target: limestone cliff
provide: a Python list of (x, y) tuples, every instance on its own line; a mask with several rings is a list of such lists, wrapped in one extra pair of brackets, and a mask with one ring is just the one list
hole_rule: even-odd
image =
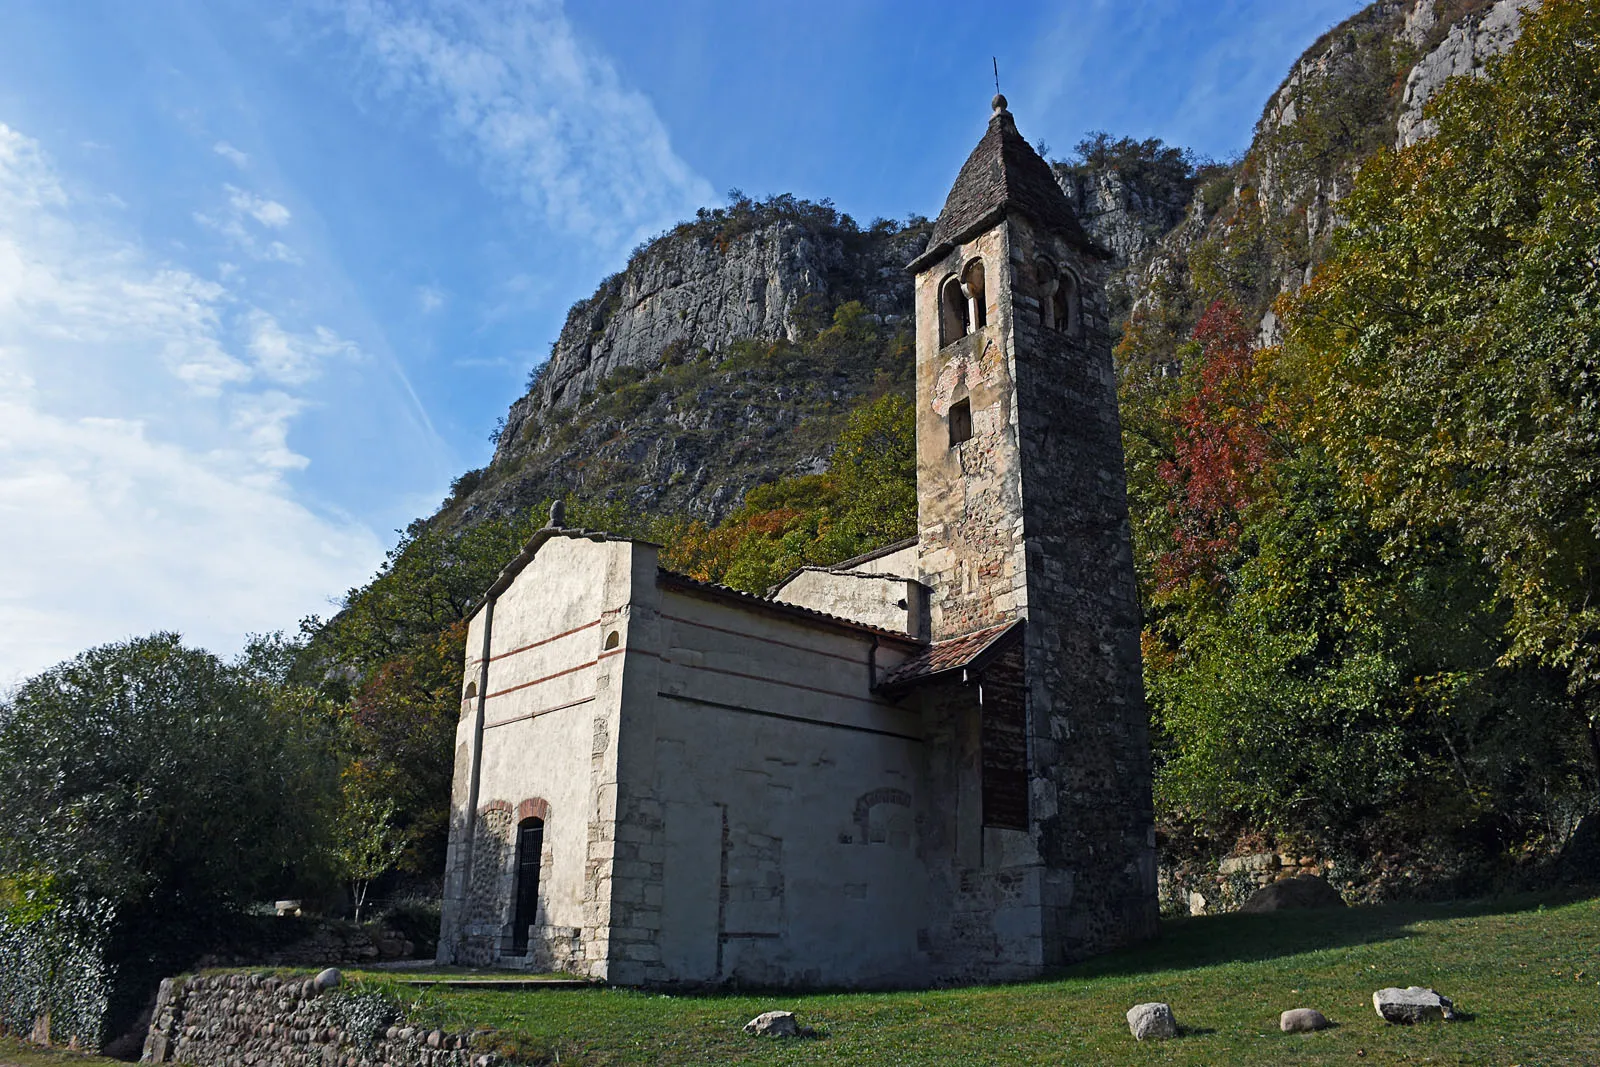
[(1465, 74), (1482, 75), (1485, 59), (1506, 50), (1518, 35), (1523, 10), (1537, 5), (1538, 0), (1499, 0), (1490, 5), (1474, 4), (1471, 11), (1453, 21), (1436, 10), (1440, 4), (1421, 2), (1408, 14), (1401, 37), (1425, 52), (1407, 75), (1396, 131), (1396, 142), (1401, 148), (1429, 136), (1433, 124), (1422, 115), (1424, 105), (1449, 77)]
[(1131, 320), (1137, 337), (1123, 348), (1123, 358), (1158, 374), (1169, 372), (1188, 330), (1211, 300), (1226, 297), (1260, 320), (1260, 340), (1267, 344), (1276, 337), (1276, 321), (1269, 307), (1276, 295), (1304, 284), (1325, 255), (1339, 221), (1338, 206), (1362, 161), (1382, 147), (1412, 143), (1429, 132), (1422, 108), (1451, 74), (1481, 73), (1484, 61), (1515, 42), (1521, 11), (1538, 5), (1536, 0), (1378, 0), (1327, 32), (1292, 65), (1284, 81), (1266, 103), (1250, 147), (1239, 161), (1201, 181), (1181, 221), (1131, 261), (1121, 282), (1133, 295)]
[[(705, 211), (639, 250), (625, 268), (572, 308), (549, 356), (506, 415), (491, 465), (463, 476), (443, 511), (448, 522), (469, 522), (562, 494), (717, 520), (756, 483), (823, 468), (843, 414), (872, 391), (906, 387), (908, 370), (888, 356), (910, 325), (910, 280), (903, 268), (928, 240), (925, 220), (861, 228), (831, 207), (782, 196)], [(1139, 155), (1101, 135), (1098, 151), (1055, 167), (1056, 176), (1089, 236), (1113, 254), (1117, 268), (1109, 283), (1114, 311), (1138, 333), (1137, 344), (1124, 345), (1125, 360), (1160, 375), (1169, 369), (1201, 309), (1224, 294), (1260, 319), (1263, 342), (1275, 335), (1270, 303), (1279, 292), (1301, 285), (1324, 255), (1355, 170), (1372, 151), (1427, 135), (1422, 107), (1449, 75), (1480, 71), (1485, 59), (1514, 41), (1521, 11), (1538, 0), (1379, 0), (1332, 29), (1295, 61), (1264, 107), (1250, 150), (1237, 162), (1197, 170), (1172, 149)], [(878, 358), (816, 360), (800, 350), (850, 302), (860, 303), (878, 336)]]
[(869, 329), (887, 348), (911, 323), (911, 281), (904, 268), (927, 241), (926, 222), (878, 223), (865, 230), (830, 207), (779, 196), (760, 203), (740, 198), (727, 208), (708, 211), (637, 250), (624, 271), (605, 280), (593, 296), (573, 306), (546, 362), (534, 372), (526, 395), (511, 404), (490, 467), (464, 477), (447, 509), (459, 521), (536, 504), (546, 496), (573, 495), (651, 512), (683, 512), (713, 521), (735, 505), (751, 485), (823, 467), (840, 419), (882, 377), (898, 373), (874, 362), (841, 360), (826, 368), (795, 362), (799, 346), (830, 325), (837, 307), (857, 303)]

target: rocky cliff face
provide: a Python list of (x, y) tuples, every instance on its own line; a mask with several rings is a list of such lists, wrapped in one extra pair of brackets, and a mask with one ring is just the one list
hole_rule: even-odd
[[(927, 243), (927, 223), (879, 223), (864, 231), (829, 207), (777, 196), (761, 203), (742, 199), (674, 229), (637, 252), (623, 272), (605, 280), (593, 296), (573, 307), (550, 355), (507, 414), (490, 467), (464, 476), (446, 510), (454, 522), (536, 505), (546, 497), (569, 495), (650, 512), (681, 512), (714, 522), (760, 482), (823, 469), (842, 416), (871, 391), (910, 372), (883, 362), (911, 321), (911, 279), (904, 267)], [(816, 340), (845, 306), (856, 358), (828, 357), (829, 337)]]
[(1452, 22), (1436, 10), (1441, 5), (1423, 0), (1408, 15), (1400, 36), (1425, 52), (1408, 73), (1396, 126), (1396, 145), (1403, 148), (1429, 136), (1433, 131), (1432, 123), (1423, 116), (1424, 105), (1449, 77), (1468, 74), (1482, 75), (1486, 59), (1507, 50), (1517, 37), (1523, 11), (1538, 6), (1538, 0), (1503, 0), (1487, 5), (1478, 2)]
[[(907, 386), (909, 368), (890, 355), (911, 328), (911, 280), (903, 268), (928, 240), (925, 221), (861, 229), (829, 206), (777, 197), (704, 212), (637, 252), (627, 267), (574, 307), (526, 395), (510, 406), (490, 467), (464, 475), (444, 511), (448, 522), (535, 505), (548, 496), (568, 495), (717, 520), (755, 483), (823, 468), (842, 415), (871, 392)], [(1262, 341), (1274, 338), (1271, 299), (1308, 279), (1339, 221), (1336, 208), (1361, 160), (1380, 146), (1410, 143), (1429, 132), (1421, 108), (1449, 75), (1474, 71), (1515, 39), (1521, 11), (1538, 0), (1379, 0), (1328, 32), (1294, 63), (1263, 111), (1252, 146), (1239, 163), (1197, 173), (1171, 155), (1117, 154), (1133, 144), (1101, 138), (1101, 153), (1054, 169), (1088, 234), (1114, 254), (1113, 305), (1125, 314), (1138, 343), (1122, 347), (1131, 360), (1162, 374), (1206, 304), (1224, 294), (1260, 318)], [(830, 324), (835, 308), (857, 302), (875, 334), (875, 356), (816, 361), (804, 343)]]
[(1180, 180), (1154, 180), (1132, 168), (1093, 165), (1079, 168), (1056, 167), (1057, 180), (1089, 236), (1113, 254), (1118, 265), (1130, 265), (1148, 252), (1183, 219), (1194, 191), (1194, 181), (1187, 175)]
[(1381, 147), (1413, 143), (1430, 132), (1422, 110), (1451, 74), (1481, 73), (1485, 60), (1514, 43), (1522, 11), (1537, 6), (1536, 0), (1378, 0), (1326, 33), (1295, 62), (1264, 108), (1251, 147), (1239, 163), (1202, 183), (1180, 222), (1130, 261), (1121, 282), (1132, 292), (1134, 343), (1123, 345), (1124, 358), (1159, 374), (1170, 366), (1187, 331), (1210, 301), (1224, 296), (1259, 318), (1261, 343), (1273, 342), (1277, 323), (1269, 307), (1277, 295), (1306, 283), (1325, 254), (1340, 220), (1337, 203), (1348, 193), (1359, 163)]
[(883, 227), (863, 232), (827, 207), (777, 197), (764, 205), (746, 201), (682, 226), (635, 253), (626, 270), (605, 280), (593, 296), (572, 308), (547, 362), (530, 384), (530, 392), (512, 405), (493, 463), (500, 465), (514, 457), (525, 421), (554, 410), (580, 408), (612, 374), (627, 368), (649, 371), (676, 354), (724, 351), (736, 339), (797, 340), (805, 329), (825, 323), (829, 308), (856, 299), (890, 326), (911, 313), (911, 280), (903, 268), (920, 250), (927, 236), (917, 227)]

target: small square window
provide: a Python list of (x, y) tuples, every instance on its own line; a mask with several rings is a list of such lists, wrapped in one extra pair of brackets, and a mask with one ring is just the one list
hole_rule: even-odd
[(950, 446), (953, 447), (971, 439), (973, 435), (973, 428), (970, 399), (963, 399), (951, 405), (948, 416)]

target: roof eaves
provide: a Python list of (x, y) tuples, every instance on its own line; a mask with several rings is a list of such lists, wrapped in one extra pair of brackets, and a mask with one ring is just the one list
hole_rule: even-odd
[(832, 566), (830, 570), (848, 570), (859, 565), (903, 550), (919, 544), (919, 538), (916, 534), (912, 536), (840, 562)]
[[(981, 647), (962, 662), (922, 675), (907, 678), (895, 679), (893, 670), (884, 681), (874, 686), (874, 691), (894, 695), (902, 695), (910, 690), (924, 685), (940, 683), (960, 673), (980, 671), (1007, 649), (1022, 635), (1026, 620), (1019, 618), (995, 634)], [(957, 641), (964, 639), (959, 637), (948, 640)], [(929, 645), (928, 652), (935, 646)]]

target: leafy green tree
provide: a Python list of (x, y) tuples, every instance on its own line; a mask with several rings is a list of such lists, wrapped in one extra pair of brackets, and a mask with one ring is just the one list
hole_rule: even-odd
[(1372, 512), (1391, 556), (1428, 537), (1455, 537), (1486, 562), (1509, 609), (1507, 663), (1530, 663), (1561, 671), (1587, 720), (1594, 757), (1600, 764), (1600, 403), (1600, 64), (1600, 1), (1554, 0), (1526, 17), (1518, 44), (1488, 64), (1487, 77), (1454, 79), (1429, 105), (1438, 134), (1401, 152), (1381, 152), (1364, 166), (1341, 210), (1348, 218), (1331, 258), (1299, 299), (1284, 302), (1288, 360), (1314, 396), (1306, 431), (1325, 443), (1348, 497)]
[(373, 882), (391, 870), (405, 851), (406, 841), (393, 822), (396, 806), (392, 799), (380, 795), (358, 774), (347, 776), (342, 805), (333, 841), (332, 855), (341, 875), (349, 885), (354, 906), (354, 921), (359, 923)]
[(241, 907), (270, 896), (321, 890), (331, 878), (322, 857), (337, 785), (336, 730), (330, 705), (313, 690), (290, 681), (296, 649), (279, 638), (258, 639), (231, 665), (166, 633), (93, 648), (28, 680), (0, 702), (0, 779), (7, 783), (0, 807), (0, 882), (7, 900), (0, 997), (13, 1010), (51, 1013), (51, 1027), (89, 1039), (107, 1017), (113, 1030), (130, 1023), (159, 977), (192, 966), (200, 953), (213, 949)]
[(391, 803), (388, 813), (403, 846), (402, 868), (429, 876), (441, 869), (448, 836), (448, 801), (454, 769), (454, 737), (459, 716), (466, 624), (461, 620), (434, 634), (418, 637), (410, 650), (379, 663), (357, 687), (344, 707), (346, 775), (359, 774), (367, 794), (378, 792)]
[(0, 872), (15, 876), (44, 876), (75, 897), (100, 897), (118, 903), (163, 899), (205, 914), (291, 884), (321, 833), (333, 775), (329, 730), (313, 706), (280, 698), (265, 666), (227, 665), (207, 652), (184, 647), (176, 634), (158, 634), (92, 649), (25, 682), (0, 705), (0, 777), (7, 781), (6, 802), (0, 806)]

